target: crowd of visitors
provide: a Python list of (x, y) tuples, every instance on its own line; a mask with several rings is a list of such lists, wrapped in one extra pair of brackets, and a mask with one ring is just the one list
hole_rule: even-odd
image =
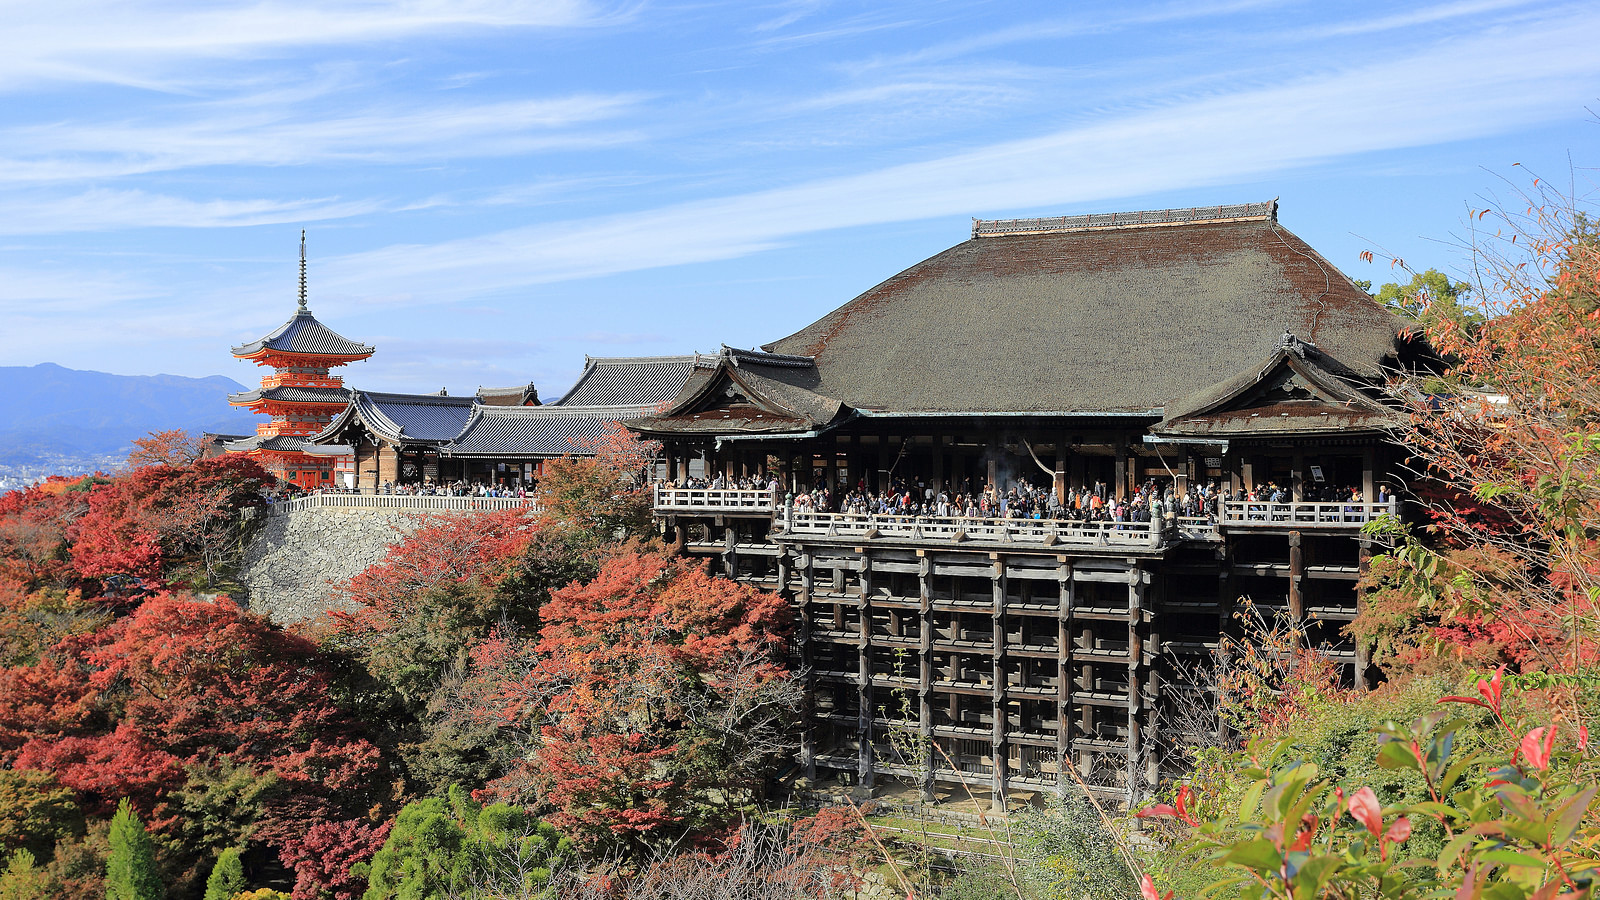
[(898, 482), (887, 492), (873, 492), (862, 482), (839, 496), (826, 485), (819, 485), (786, 499), (796, 510), (834, 512), (855, 515), (886, 515), (947, 518), (1049, 519), (1087, 523), (1147, 523), (1158, 521), (1175, 525), (1178, 517), (1215, 519), (1217, 486), (1190, 487), (1180, 495), (1170, 483), (1163, 486), (1152, 479), (1130, 495), (1118, 499), (1107, 484), (1099, 482), (1080, 491), (1068, 491), (1064, 500), (1049, 486), (1035, 485), (1023, 479), (1012, 482), (1003, 492), (993, 487), (977, 489), (965, 482), (940, 491), (925, 482)]
[[(860, 516), (906, 516), (924, 518), (1045, 519), (1089, 523), (1147, 523), (1158, 520), (1173, 528), (1181, 518), (1217, 523), (1226, 501), (1247, 503), (1246, 516), (1258, 518), (1287, 518), (1292, 503), (1364, 503), (1362, 491), (1357, 487), (1337, 488), (1328, 483), (1304, 486), (1301, 499), (1295, 501), (1289, 488), (1270, 482), (1232, 492), (1221, 489), (1215, 481), (1204, 485), (1190, 484), (1180, 493), (1173, 480), (1151, 479), (1130, 494), (1118, 499), (1113, 488), (1102, 481), (1059, 499), (1052, 487), (1018, 479), (1001, 491), (991, 486), (976, 488), (966, 481), (937, 490), (925, 481), (897, 480), (888, 491), (874, 491), (862, 480), (853, 485), (831, 485), (823, 481), (793, 493), (786, 493), (777, 477), (765, 475), (731, 478), (719, 474), (710, 479), (683, 478), (669, 486), (681, 488), (763, 490), (772, 491), (774, 504), (805, 512), (832, 512)], [(1377, 489), (1376, 503), (1388, 503), (1393, 497), (1385, 487)]]
[[(484, 497), (497, 498), (525, 498), (533, 495), (538, 484), (519, 482), (509, 485), (501, 484), (497, 485), (460, 480), (439, 485), (429, 482), (398, 484), (388, 480), (379, 485), (375, 492), (380, 495), (411, 496)], [(270, 502), (317, 494), (351, 494), (374, 493), (370, 490), (345, 488), (329, 485), (307, 491), (291, 483), (283, 483), (277, 488), (263, 493), (263, 497)]]

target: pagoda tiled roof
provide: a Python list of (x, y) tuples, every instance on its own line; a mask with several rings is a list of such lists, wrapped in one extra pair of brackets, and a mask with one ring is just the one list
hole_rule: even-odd
[(651, 407), (607, 405), (601, 406), (572, 406), (502, 407), (479, 405), (459, 436), (441, 447), (441, 452), (454, 456), (477, 456), (515, 458), (554, 458), (568, 455), (585, 456), (594, 454), (594, 442), (602, 438), (610, 424), (645, 414)]
[(343, 337), (318, 321), (307, 308), (301, 307), (289, 321), (262, 339), (232, 348), (235, 357), (248, 357), (266, 351), (317, 356), (350, 357), (365, 357), (375, 352), (375, 348)]
[(716, 365), (716, 357), (696, 354), (673, 356), (600, 358), (586, 357), (585, 369), (571, 389), (552, 405), (575, 406), (632, 405), (639, 406), (662, 404), (674, 398), (697, 369)]
[(223, 442), (223, 448), (231, 452), (239, 452), (257, 450), (280, 452), (299, 452), (314, 455), (333, 455), (350, 452), (350, 448), (311, 444), (308, 437), (283, 435), (271, 436), (256, 435), (237, 440)]
[(311, 387), (295, 385), (283, 385), (270, 388), (230, 394), (229, 401), (235, 405), (247, 405), (263, 400), (291, 403), (306, 403), (345, 404), (350, 401), (350, 390), (340, 387)]

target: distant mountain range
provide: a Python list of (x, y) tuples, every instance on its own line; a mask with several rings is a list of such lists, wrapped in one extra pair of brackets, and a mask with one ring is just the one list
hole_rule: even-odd
[(75, 474), (120, 464), (132, 448), (131, 441), (155, 430), (178, 429), (251, 435), (262, 418), (227, 405), (227, 395), (246, 388), (228, 377), (193, 378), (167, 375), (129, 376), (70, 369), (49, 362), (29, 367), (0, 367), (0, 485), (31, 480), (44, 474)]

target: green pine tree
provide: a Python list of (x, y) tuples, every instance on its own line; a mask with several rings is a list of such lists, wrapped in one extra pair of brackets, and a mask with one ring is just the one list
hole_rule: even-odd
[(216, 861), (207, 881), (203, 900), (231, 900), (237, 894), (245, 892), (246, 886), (244, 871), (238, 849), (230, 847), (223, 850)]
[(36, 865), (35, 858), (31, 852), (25, 849), (19, 849), (12, 854), (6, 869), (0, 876), (0, 900), (45, 900), (48, 896), (48, 878), (44, 870)]
[(165, 892), (156, 867), (153, 842), (125, 797), (112, 820), (109, 834), (110, 850), (106, 865), (106, 900), (164, 900)]

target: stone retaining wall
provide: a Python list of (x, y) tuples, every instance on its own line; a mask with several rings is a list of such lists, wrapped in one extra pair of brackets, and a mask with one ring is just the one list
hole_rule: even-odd
[(322, 508), (305, 509), (256, 521), (237, 578), (248, 594), (240, 602), (278, 623), (286, 624), (316, 617), (337, 603), (333, 585), (347, 580), (383, 558), (388, 548), (405, 537), (428, 516), (409, 511), (373, 509)]

